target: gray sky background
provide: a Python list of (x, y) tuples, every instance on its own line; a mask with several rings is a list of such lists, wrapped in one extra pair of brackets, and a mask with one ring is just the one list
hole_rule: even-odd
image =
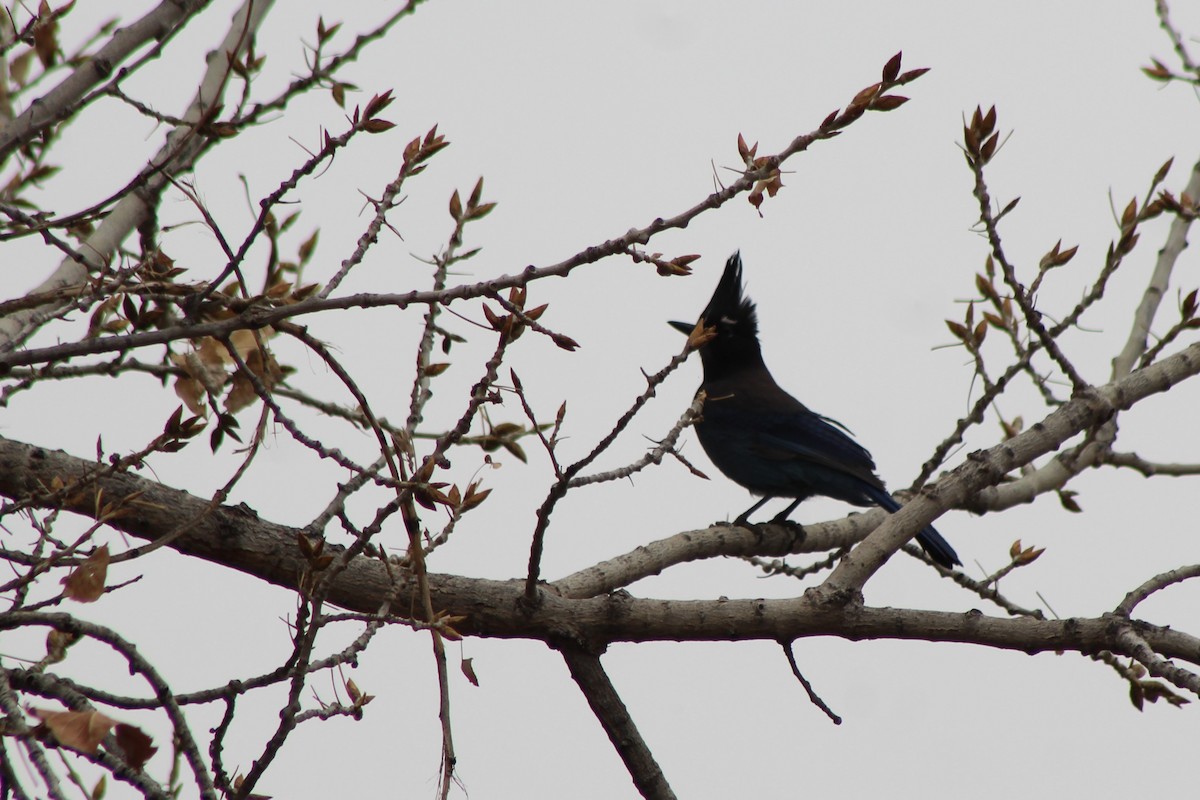
[[(729, 253), (741, 248), (771, 370), (801, 400), (851, 427), (893, 489), (907, 485), (980, 391), (942, 320), (961, 318), (987, 254), (960, 142), (964, 113), (996, 104), (1000, 130), (1013, 133), (987, 173), (995, 199), (1023, 198), (1001, 227), (1008, 253), (1028, 277), (1055, 240), (1081, 247), (1075, 261), (1050, 277), (1038, 301), (1049, 316), (1067, 311), (1096, 276), (1121, 210), (1169, 156), (1177, 159), (1166, 185), (1177, 193), (1200, 154), (1200, 102), (1185, 87), (1155, 84), (1140, 73), (1151, 56), (1175, 64), (1151, 3), (492, 3), (431, 1), (342, 76), (362, 88), (350, 104), (392, 88), (394, 131), (358, 143), (300, 189), (293, 247), (319, 225), (320, 246), (305, 278), (326, 281), (369, 220), (360, 191), (376, 197), (398, 171), (403, 144), (437, 124), (453, 145), (407, 186), (408, 199), (390, 218), (405, 240), (387, 237), (339, 291), (402, 291), (429, 285), (424, 258), (442, 247), (451, 229), (446, 200), (482, 176), (494, 214), (468, 229), (467, 245), (484, 247), (455, 280), (470, 281), (546, 264), (697, 203), (738, 167), (737, 134), (773, 153), (873, 82), (891, 54), (933, 71), (903, 90), (912, 102), (889, 114), (872, 114), (788, 163), (784, 190), (758, 213), (742, 199), (651, 242), (650, 251), (703, 254), (691, 277), (663, 279), (647, 266), (616, 258), (531, 288), (530, 304), (551, 303), (543, 322), (582, 343), (574, 355), (528, 335), (510, 352), (537, 411), (548, 420), (567, 399), (567, 453), (584, 454), (683, 341), (664, 322), (698, 316)], [(1195, 785), (1195, 708), (1131, 707), (1125, 685), (1106, 667), (1075, 654), (1028, 656), (960, 645), (798, 641), (800, 667), (845, 723), (837, 728), (809, 703), (776, 646), (765, 643), (614, 646), (603, 661), (677, 793), (683, 798), (952, 795), (988, 798), (1178, 794)], [(1041, 560), (1002, 584), (1014, 601), (1035, 607), (1039, 592), (1059, 616), (1098, 615), (1151, 575), (1198, 560), (1193, 483), (1104, 470), (1073, 482), (1085, 514), (1067, 514), (1053, 497), (990, 518), (950, 512), (937, 523), (976, 577), (1004, 565), (1013, 539), (1048, 548)], [(449, 651), (472, 658), (482, 686), (451, 675), (461, 797), (633, 798), (631, 782), (556, 653), (533, 643), (467, 640)], [(437, 693), (428, 636), (398, 629), (385, 632), (352, 676), (375, 699), (363, 720), (303, 726), (259, 790), (277, 797), (432, 797), (438, 772)], [(112, 573), (143, 580), (82, 612), (130, 636), (183, 691), (271, 667), (286, 651), (290, 594), (164, 553)], [(738, 515), (751, 498), (712, 469), (691, 434), (683, 451), (714, 479), (703, 483), (675, 463), (571, 496), (554, 517), (543, 570), (551, 580), (656, 539)], [(45, 387), (17, 398), (0, 418), (7, 435), (88, 456), (100, 431), (110, 451), (149, 441), (178, 403), (171, 390), (133, 378)], [(327, 94), (316, 93), (205, 159), (194, 184), (234, 240), (252, 223), (239, 172), (257, 201), (317, 146), (320, 127), (341, 132), (345, 119)], [(429, 568), (488, 577), (523, 576), (535, 510), (550, 483), (544, 456), (530, 441), (528, 466), (509, 458), (481, 475), (494, 496), (466, 520)], [(336, 346), (382, 414), (404, 418), (419, 312), (387, 310), (310, 318), (311, 332)], [(71, 127), (57, 159), (67, 169), (46, 187), (47, 206), (70, 211), (113, 191), (158, 147), (162, 133), (112, 103), (103, 124)], [(317, 462), (279, 430), (236, 496), (273, 521), (303, 525), (325, 505), (341, 473)], [(1165, 234), (1166, 219), (1152, 223), (1100, 306), (1064, 343), (1087, 379), (1105, 383)], [(1199, 387), (1187, 384), (1122, 416), (1122, 446), (1157, 461), (1197, 461)], [(169, 55), (124, 88), (168, 114), (180, 112), (235, 6), (226, 1), (173, 43)], [(740, 561), (685, 565), (631, 589), (647, 597), (790, 596), (800, 587), (782, 578), (765, 580)], [(906, 557), (896, 557), (866, 589), (871, 604), (999, 613)], [(258, 44), (268, 60), (256, 96), (268, 97), (301, 69), (301, 41), (315, 40), (316, 4), (277, 4)], [(628, 463), (672, 426), (700, 380), (697, 362), (676, 374), (599, 468)], [(432, 431), (456, 418), (490, 340), (455, 349), (426, 420)], [(161, 480), (203, 494), (224, 483), (236, 458), (207, 459), (205, 444), (151, 464)], [(193, 223), (168, 234), (163, 245), (194, 281), (210, 278), (225, 264), (209, 234)], [(1200, 591), (1185, 584), (1145, 604), (1146, 618), (1194, 630)], [(269, 705), (256, 719), (245, 712), (225, 757), (250, 759), (277, 720)], [(281, 359), (298, 367), (296, 385), (333, 393), (336, 382), (316, 360), (281, 342)], [(392, 5), (343, 1), (324, 19), (346, 22), (340, 44)], [(313, 426), (356, 458), (370, 459), (371, 437), (320, 421)], [(1200, 282), (1195, 252), (1184, 254), (1163, 313)], [(999, 406), (1030, 424), (1046, 414), (1033, 392), (1021, 388)], [(67, 663), (84, 678), (122, 668), (96, 647)], [(33, 247), (9, 292), (25, 291), (53, 266)], [(846, 506), (814, 499), (792, 516), (803, 523), (842, 516)], [(195, 222), (197, 212), (177, 194), (164, 204), (164, 223)], [(1172, 13), (1183, 32), (1200, 36), (1200, 9), (1179, 1)], [(994, 421), (973, 434), (951, 464), (1000, 437)], [(66, 21), (129, 7), (132, 20), (147, 3), (80, 6)], [(465, 482), (480, 464), (465, 453), (454, 460), (455, 479)], [(511, 401), (493, 418), (521, 420)]]

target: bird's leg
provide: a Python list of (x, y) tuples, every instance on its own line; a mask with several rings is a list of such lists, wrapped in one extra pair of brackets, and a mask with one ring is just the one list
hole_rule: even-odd
[(749, 516), (756, 511), (770, 499), (770, 497), (763, 497), (735, 519), (732, 525), (743, 527), (752, 527), (748, 520)]
[(796, 542), (802, 541), (805, 536), (805, 530), (801, 524), (787, 518), (804, 498), (797, 498), (785, 508), (777, 514), (771, 519), (769, 524), (777, 525), (788, 531), (794, 538)]
[(796, 499), (771, 519), (773, 523), (784, 525), (793, 525), (799, 527), (798, 523), (793, 522), (788, 519), (789, 516), (800, 503), (803, 499)]

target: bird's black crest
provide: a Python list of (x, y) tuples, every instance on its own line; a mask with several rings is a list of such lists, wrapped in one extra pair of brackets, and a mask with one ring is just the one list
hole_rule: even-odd
[(743, 289), (742, 264), (739, 252), (735, 252), (727, 261), (723, 274), (709, 303), (703, 313), (703, 320), (707, 326), (716, 326), (721, 332), (739, 337), (756, 337), (758, 332), (756, 307), (753, 301), (745, 297)]

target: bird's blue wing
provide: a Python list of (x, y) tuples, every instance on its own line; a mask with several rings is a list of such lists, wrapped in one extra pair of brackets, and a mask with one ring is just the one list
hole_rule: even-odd
[[(869, 452), (850, 437), (839, 424), (812, 412), (801, 414), (765, 414), (755, 435), (756, 450), (763, 457), (778, 462), (802, 462), (813, 469), (831, 472), (831, 479), (852, 478), (857, 480), (846, 487), (853, 487), (856, 482), (882, 487), (881, 483), (875, 475), (875, 465)], [(860, 500), (834, 495), (850, 502), (872, 502), (864, 496)]]

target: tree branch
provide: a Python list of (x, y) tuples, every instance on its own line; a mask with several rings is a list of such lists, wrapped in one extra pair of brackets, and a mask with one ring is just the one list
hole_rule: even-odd
[(640, 794), (648, 800), (675, 800), (676, 797), (624, 704), (602, 667), (599, 657), (571, 643), (564, 643), (558, 647), (573, 677), (625, 765)]

